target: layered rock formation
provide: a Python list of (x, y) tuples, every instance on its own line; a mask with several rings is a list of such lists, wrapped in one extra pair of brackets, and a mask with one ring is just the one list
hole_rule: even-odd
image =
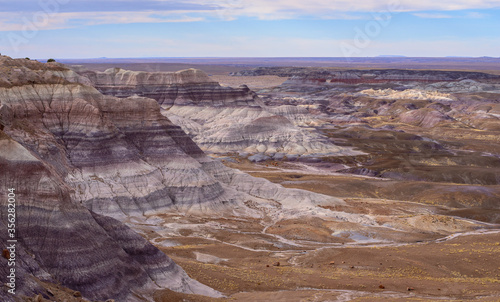
[(184, 70), (176, 72), (159, 72), (155, 73), (132, 71), (125, 70), (118, 68), (112, 68), (104, 72), (80, 71), (79, 73), (89, 79), (94, 87), (104, 94), (120, 97), (127, 97), (135, 95), (152, 98), (156, 100), (164, 109), (169, 108), (175, 104), (218, 106), (227, 105), (254, 106), (254, 96), (247, 87), (233, 88), (220, 86), (217, 82), (213, 82), (205, 73), (199, 70), (193, 69)]
[[(182, 130), (163, 117), (159, 112), (159, 107), (154, 100), (142, 98), (133, 98), (122, 100), (103, 96), (92, 87), (75, 84), (58, 85), (46, 85), (20, 86), (0, 91), (1, 102), (14, 113), (12, 119), (5, 121), (14, 137), (22, 141), (30, 149), (40, 154), (41, 158), (51, 162), (60, 174), (67, 175), (67, 180), (77, 189), (75, 197), (90, 208), (102, 214), (116, 214), (120, 212), (127, 215), (146, 212), (175, 204), (179, 206), (189, 206), (199, 203), (205, 203), (215, 206), (222, 192), (221, 187), (202, 170), (196, 158), (203, 155), (202, 151), (188, 138)], [(37, 135), (25, 137), (26, 131), (32, 131)], [(102, 202), (102, 198), (106, 199), (110, 198), (116, 203)], [(199, 186), (205, 188), (202, 195), (198, 190)], [(182, 189), (176, 189), (177, 184), (181, 184)], [(167, 185), (169, 190), (163, 189)]]
[[(344, 70), (321, 68), (276, 67), (272, 68), (258, 68), (233, 74), (248, 76), (273, 75), (288, 77), (288, 81), (279, 86), (263, 89), (258, 92), (267, 106), (289, 106), (308, 111), (303, 115), (319, 117), (320, 122), (314, 127), (329, 134), (336, 143), (345, 146), (356, 146), (369, 155), (370, 160), (365, 159), (348, 164), (344, 172), (409, 180), (451, 182), (462, 184), (495, 185), (499, 183), (498, 154), (498, 131), (500, 127), (500, 117), (498, 110), (500, 99), (500, 76), (493, 74), (476, 72), (412, 70)], [(354, 81), (336, 82), (341, 75)], [(466, 197), (467, 204), (475, 204), (473, 197)], [(343, 162), (339, 158), (334, 162)]]
[(289, 78), (288, 84), (292, 84), (309, 83), (313, 84), (330, 83), (345, 83), (349, 84), (370, 83), (399, 82), (438, 82), (449, 81), (476, 80), (487, 81), (500, 79), (500, 76), (477, 72), (444, 71), (430, 70), (401, 70), (391, 69), (369, 70), (343, 70), (323, 68), (289, 67), (261, 67), (257, 68), (233, 73), (231, 74), (235, 76), (251, 76), (272, 75)]
[(414, 110), (403, 113), (400, 117), (400, 121), (407, 124), (411, 124), (419, 127), (426, 128), (431, 128), (437, 126), (441, 122), (449, 120), (453, 120), (450, 117), (438, 111), (431, 108), (421, 108), (423, 109)]
[[(43, 291), (37, 282), (41, 280), (57, 283), (81, 292), (86, 298), (102, 300), (112, 298), (121, 301), (135, 301), (134, 295), (149, 297), (156, 288), (169, 288), (176, 291), (217, 296), (217, 292), (189, 278), (186, 273), (164, 254), (139, 235), (117, 220), (102, 215), (124, 216), (169, 207), (174, 204), (189, 206), (194, 203), (217, 204), (217, 199), (223, 192), (220, 184), (205, 173), (196, 157), (202, 157), (203, 153), (180, 129), (161, 116), (157, 103), (150, 99), (121, 100), (103, 96), (93, 88), (72, 82), (82, 79), (63, 67), (47, 65), (1, 57), (0, 66), (13, 72), (21, 72), (35, 83), (19, 82), (7, 72), (2, 73), (3, 86), (0, 90), (0, 137), (2, 176), (0, 180), (1, 191), (5, 193), (10, 188), (17, 189), (17, 227), (18, 251), (17, 292), (19, 297)], [(3, 288), (2, 301), (10, 301), (14, 298)], [(104, 183), (111, 174), (120, 180)], [(1, 211), (2, 224), (7, 220), (6, 211)], [(7, 266), (2, 266), (2, 279), (7, 275)], [(2, 197), (2, 206), (6, 208), (6, 200)]]
[[(47, 282), (80, 291), (85, 299), (126, 301), (149, 300), (156, 289), (168, 288), (180, 292), (215, 296), (219, 293), (189, 278), (184, 271), (143, 237), (159, 245), (174, 235), (182, 242), (202, 242), (199, 248), (204, 253), (222, 246), (240, 259), (227, 265), (241, 266), (241, 254), (234, 247), (253, 254), (264, 249), (274, 256), (286, 258), (290, 266), (297, 266), (297, 256), (321, 254), (326, 244), (366, 244), (372, 242), (412, 242), (475, 229), (485, 226), (473, 221), (432, 215), (439, 205), (466, 206), (471, 201), (484, 207), (484, 213), (498, 208), (498, 135), (490, 130), (499, 125), (500, 110), (495, 94), (462, 95), (449, 91), (450, 100), (431, 97), (449, 97), (408, 85), (421, 94), (412, 99), (412, 89), (394, 97), (400, 90), (375, 90), (361, 95), (356, 93), (368, 88), (361, 85), (348, 95), (342, 90), (321, 89), (322, 93), (280, 94), (266, 96), (267, 105), (245, 86), (234, 88), (221, 87), (196, 69), (172, 73), (143, 73), (112, 69), (102, 73), (82, 71), (78, 74), (59, 64), (45, 64), (2, 57), (0, 61), (0, 193), (15, 187), (17, 196), (17, 214), (18, 300), (39, 293), (55, 300), (44, 288)], [(218, 153), (238, 151), (258, 154), (248, 157), (256, 160), (309, 155), (357, 155), (350, 148), (334, 146), (318, 129), (340, 143), (358, 148), (368, 153), (360, 156), (330, 157), (321, 162), (280, 162), (280, 166), (252, 165), (245, 161), (240, 164), (283, 184), (336, 196), (347, 196), (346, 200), (297, 189), (289, 189), (229, 168), (208, 157), (183, 130), (188, 131), (203, 149)], [(471, 143), (458, 136), (458, 129), (479, 137)], [(3, 302), (16, 300), (3, 287), (0, 297)], [(1, 258), (0, 279), (7, 275), (6, 259)], [(364, 176), (351, 178), (334, 172), (356, 173)], [(7, 214), (1, 210), (0, 223), (4, 229)], [(405, 200), (433, 204), (437, 207), (411, 204)], [(179, 248), (178, 260), (191, 253)], [(197, 232), (201, 229), (211, 229), (209, 233)], [(3, 232), (0, 237), (5, 242), (7, 233)], [(5, 207), (5, 198), (1, 198), (0, 206)], [(263, 267), (259, 255), (258, 270)]]
[[(0, 130), (0, 162), (2, 173), (0, 180), (0, 190), (5, 193), (9, 188), (14, 188), (16, 196), (16, 279), (16, 295), (11, 295), (4, 286), (0, 295), (3, 301), (22, 301), (23, 297), (39, 293), (49, 297), (39, 282), (61, 283), (67, 287), (80, 292), (87, 298), (94, 300), (105, 300), (111, 298), (121, 301), (140, 301), (133, 296), (149, 296), (155, 289), (168, 288), (178, 291), (210, 295), (218, 295), (215, 291), (189, 278), (186, 273), (169, 258), (131, 229), (115, 219), (99, 215), (76, 203), (71, 197), (72, 188), (54, 171), (54, 167), (38, 158)], [(1, 258), (2, 283), (6, 283), (5, 278), (8, 274), (7, 259)], [(2, 229), (6, 230), (7, 211), (0, 211)], [(1, 233), (2, 242), (7, 242), (6, 231)], [(7, 208), (6, 204), (2, 197), (2, 207)]]
[[(261, 218), (262, 213), (254, 207), (248, 208), (244, 203), (258, 204), (267, 209), (284, 210), (300, 213), (319, 204), (338, 204), (341, 200), (300, 190), (287, 190), (266, 180), (253, 178), (244, 173), (227, 168), (219, 162), (206, 157), (201, 149), (178, 127), (160, 113), (161, 108), (157, 100), (136, 96), (121, 99), (103, 95), (93, 87), (87, 85), (90, 81), (57, 64), (47, 64), (1, 57), (0, 118), (0, 163), (4, 172), (0, 180), (2, 193), (12, 187), (18, 191), (18, 227), (17, 234), (19, 254), (18, 293), (27, 296), (37, 293), (44, 293), (40, 280), (56, 283), (81, 292), (85, 298), (104, 300), (112, 298), (123, 302), (150, 297), (155, 289), (166, 288), (181, 292), (215, 296), (219, 293), (189, 278), (183, 270), (157, 249), (121, 222), (132, 216), (153, 215), (159, 211), (188, 211), (192, 212), (246, 214)], [(241, 97), (227, 97), (243, 112), (249, 102), (255, 103), (248, 89), (240, 88)], [(1, 293), (3, 302), (14, 300), (4, 289)], [(278, 115), (270, 119), (280, 119), (279, 128), (290, 124)], [(182, 77), (171, 81), (178, 82), (190, 82)], [(2, 266), (2, 279), (6, 274), (7, 266)], [(6, 221), (6, 213), (2, 211), (2, 224)], [(187, 71), (197, 79), (196, 71)], [(254, 127), (267, 127), (257, 122)], [(29, 83), (20, 78), (34, 79)], [(185, 89), (185, 95), (190, 95), (191, 90)], [(16, 73), (22, 72), (22, 76), (12, 77)], [(212, 101), (221, 102), (215, 96)], [(7, 202), (2, 198), (2, 207)], [(188, 102), (193, 100), (180, 98)]]
[(438, 91), (442, 93), (476, 93), (487, 92), (500, 93), (500, 89), (499, 78), (495, 79), (491, 79), (486, 82), (482, 82), (478, 80), (467, 79), (453, 82), (442, 82), (434, 83), (419, 87), (420, 89), (428, 91)]
[(364, 90), (355, 95), (360, 96), (367, 96), (379, 99), (385, 99), (398, 100), (402, 99), (411, 100), (421, 100), (444, 101), (454, 101), (453, 97), (449, 94), (435, 91), (429, 91), (413, 89), (409, 89), (401, 91), (390, 89), (377, 90), (373, 89), (367, 89), (369, 90)]
[(192, 137), (197, 144), (206, 152), (221, 154), (235, 152), (242, 154), (265, 154), (264, 158), (277, 155), (289, 155), (294, 158), (305, 155), (342, 155), (357, 154), (352, 149), (337, 147), (313, 130), (300, 128), (317, 124), (316, 119), (304, 113), (308, 112), (296, 107), (288, 106), (273, 108), (264, 106), (255, 94), (244, 85), (237, 88), (222, 87), (200, 71), (192, 69), (171, 73), (153, 73), (135, 72), (118, 69), (111, 69), (101, 72), (79, 72), (88, 77), (96, 88), (103, 93), (123, 97), (135, 95), (151, 97), (159, 103), (165, 115)]

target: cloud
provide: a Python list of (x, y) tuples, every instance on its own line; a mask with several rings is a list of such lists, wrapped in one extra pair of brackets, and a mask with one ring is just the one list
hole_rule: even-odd
[(413, 15), (419, 17), (419, 18), (434, 19), (441, 19), (452, 18), (452, 16), (447, 14), (439, 13), (413, 13)]
[[(362, 1), (342, 0), (311, 0), (307, 1), (299, 0), (276, 0), (272, 1), (264, 0), (226, 0), (224, 1), (208, 1), (211, 5), (231, 11), (236, 16), (243, 16), (256, 17), (262, 19), (285, 19), (309, 16), (324, 18), (329, 16), (342, 18), (342, 13), (360, 13), (390, 11), (395, 12), (447, 11), (477, 9), (485, 9), (500, 8), (500, 2), (496, 0), (443, 0), (439, 1), (431, 0), (423, 0), (419, 1), (409, 0)], [(199, 0), (198, 3), (207, 3), (206, 1)]]
[[(194, 22), (204, 20), (234, 20), (239, 18), (248, 17), (264, 20), (297, 19), (303, 18), (322, 19), (342, 19), (346, 20), (369, 19), (372, 12), (413, 12), (415, 16), (422, 18), (447, 18), (451, 17), (446, 11), (473, 9), (487, 9), (500, 8), (500, 2), (496, 0), (423, 0), (419, 1), (407, 0), (354, 1), (350, 0), (243, 0), (146, 0), (142, 1), (126, 0), (0, 0), (0, 31), (7, 31), (20, 30), (28, 22), (45, 14), (50, 16), (50, 20), (44, 22), (43, 26), (38, 26), (39, 29), (56, 29), (90, 25), (107, 24), (141, 23)], [(479, 13), (469, 13), (468, 18), (480, 18), (485, 16)]]
[(39, 0), (22, 0), (12, 1), (0, 0), (0, 32), (13, 31), (65, 29), (91, 25), (114, 24), (147, 23), (190, 22), (196, 22), (203, 21), (208, 14), (213, 14), (217, 7), (213, 5), (186, 1), (173, 1), (151, 0), (140, 1), (126, 0)]
[(74, 12), (121, 12), (128, 11), (132, 12), (149, 11), (210, 11), (217, 8), (215, 5), (206, 3), (206, 1), (179, 1), (147, 0), (136, 1), (132, 0), (18, 0), (14, 1), (8, 0), (0, 0), (0, 12), (33, 12), (50, 10), (50, 11), (63, 13)]
[(413, 13), (413, 15), (420, 18), (429, 19), (440, 19), (459, 18), (476, 19), (480, 19), (490, 17), (488, 16), (490, 15), (481, 13), (475, 12), (469, 12), (465, 14), (461, 14), (453, 16), (449, 14), (441, 13), (431, 13), (423, 12), (421, 13)]
[(205, 18), (194, 16), (188, 11), (180, 11), (175, 13), (169, 12), (90, 12), (46, 14), (46, 13), (35, 14), (19, 13), (0, 13), (0, 31), (52, 30), (57, 29), (73, 28), (83, 26), (87, 26), (107, 24), (155, 23), (192, 22), (197, 22), (205, 20)]
[(480, 19), (484, 18), (489, 17), (489, 16), (490, 15), (481, 13), (475, 12), (471, 12), (465, 15), (466, 18), (476, 19)]

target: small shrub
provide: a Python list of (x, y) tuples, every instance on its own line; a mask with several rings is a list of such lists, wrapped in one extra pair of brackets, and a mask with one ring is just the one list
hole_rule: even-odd
[(56, 60), (51, 58), (47, 60), (48, 63), (52, 62), (56, 62)]

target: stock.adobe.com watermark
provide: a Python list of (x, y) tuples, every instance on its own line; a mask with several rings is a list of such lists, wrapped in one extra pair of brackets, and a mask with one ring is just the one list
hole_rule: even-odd
[(2, 256), (8, 260), (7, 281), (6, 285), (7, 285), (9, 293), (15, 295), (16, 291), (16, 246), (17, 242), (16, 237), (16, 196), (14, 188), (9, 188), (7, 195), (8, 200), (7, 207), (7, 246), (2, 252)]
[(341, 52), (345, 58), (360, 56), (364, 49), (368, 48), (376, 38), (380, 36), (384, 29), (390, 25), (394, 15), (399, 13), (401, 6), (400, 0), (394, 0), (387, 5), (386, 9), (373, 14), (371, 19), (365, 23), (363, 27), (354, 27), (354, 36), (352, 40), (347, 42), (343, 42), (340, 44)]
[(50, 24), (50, 20), (61, 10), (61, 6), (70, 2), (70, 0), (39, 0), (38, 3), (39, 10), (33, 13), (29, 16), (22, 17), (19, 30), (14, 32), (8, 32), (2, 39), (4, 44), (10, 45), (11, 48), (14, 53), (18, 53), (20, 51), (20, 47), (27, 44), (38, 35), (39, 31)]

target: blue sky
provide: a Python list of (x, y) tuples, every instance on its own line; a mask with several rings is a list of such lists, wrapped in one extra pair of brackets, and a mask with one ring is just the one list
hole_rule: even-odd
[(317, 0), (191, 0), (186, 1), (148, 0), (143, 1), (123, 0), (38, 0), (0, 0), (0, 53), (16, 57), (49, 58), (148, 57), (326, 57), (395, 55), (418, 56), (489, 56), (500, 57), (500, 0), (432, 0), (391, 0), (387, 1)]

